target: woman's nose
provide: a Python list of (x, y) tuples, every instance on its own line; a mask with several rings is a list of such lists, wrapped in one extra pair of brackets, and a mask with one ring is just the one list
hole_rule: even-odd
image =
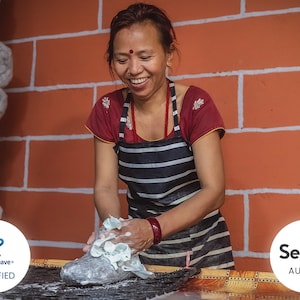
[(137, 58), (134, 58), (132, 57), (129, 62), (128, 68), (128, 72), (133, 75), (139, 74), (142, 70), (142, 66), (140, 62)]

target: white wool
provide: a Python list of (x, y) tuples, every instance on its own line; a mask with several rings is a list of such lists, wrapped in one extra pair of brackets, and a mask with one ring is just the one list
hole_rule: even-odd
[[(120, 267), (125, 271), (129, 271), (142, 278), (145, 279), (153, 275), (153, 273), (146, 270), (145, 266), (140, 262), (138, 255), (131, 255), (131, 250), (128, 244), (122, 243), (115, 244), (109, 241), (115, 237), (114, 233), (107, 236), (108, 237), (98, 239), (94, 242), (90, 250), (91, 256), (96, 257), (105, 256), (109, 261), (116, 271)], [(106, 230), (117, 229), (121, 229), (122, 225), (122, 219), (118, 219), (111, 216), (104, 221), (103, 224)], [(126, 236), (130, 235), (127, 231)]]

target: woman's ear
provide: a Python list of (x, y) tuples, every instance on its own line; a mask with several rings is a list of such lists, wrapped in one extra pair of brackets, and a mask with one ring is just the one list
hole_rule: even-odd
[(172, 67), (173, 61), (173, 56), (174, 58), (173, 52), (171, 49), (167, 54), (167, 67)]
[(168, 67), (172, 67), (173, 63), (174, 56), (174, 52), (178, 50), (177, 49), (174, 42), (170, 45), (167, 55), (167, 65)]

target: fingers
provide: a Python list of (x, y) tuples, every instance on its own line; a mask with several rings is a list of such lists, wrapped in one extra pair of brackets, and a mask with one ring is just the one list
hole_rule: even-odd
[(84, 251), (82, 252), (88, 252), (90, 250), (91, 246), (92, 245), (85, 245), (82, 250)]
[(88, 239), (87, 244), (90, 245), (94, 242), (95, 238), (95, 232), (92, 232), (92, 233)]

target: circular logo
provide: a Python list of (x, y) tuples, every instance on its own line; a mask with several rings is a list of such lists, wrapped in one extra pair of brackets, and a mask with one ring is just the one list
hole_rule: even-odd
[(27, 272), (30, 264), (30, 250), (29, 245), (26, 239), (20, 230), (13, 225), (0, 219), (0, 292), (6, 291), (14, 287), (23, 279)]
[(289, 224), (280, 230), (274, 239), (271, 246), (270, 253), (270, 261), (273, 272), (280, 282), (288, 288), (296, 292), (300, 292), (300, 284), (299, 286), (300, 278), (300, 220)]

